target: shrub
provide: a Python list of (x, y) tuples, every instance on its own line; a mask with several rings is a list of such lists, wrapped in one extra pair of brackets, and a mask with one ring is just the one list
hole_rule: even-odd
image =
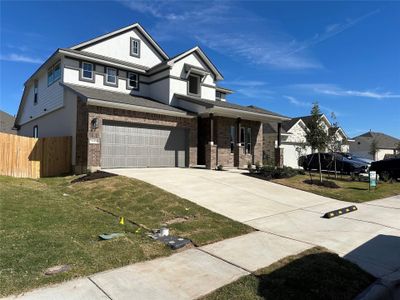
[(258, 160), (255, 164), (255, 168), (257, 173), (260, 172), (261, 168), (262, 167), (260, 162)]
[(224, 165), (220, 164), (216, 166), (216, 170), (221, 171), (223, 171), (223, 166)]
[(322, 182), (314, 180), (315, 181), (308, 179), (303, 182), (311, 185), (315, 184), (313, 185), (321, 186), (334, 189), (339, 188), (341, 187), (338, 185), (333, 181), (323, 180)]
[(289, 178), (299, 174), (299, 171), (290, 167), (287, 167), (279, 168), (272, 166), (264, 166), (260, 168), (260, 175), (268, 179), (272, 179)]

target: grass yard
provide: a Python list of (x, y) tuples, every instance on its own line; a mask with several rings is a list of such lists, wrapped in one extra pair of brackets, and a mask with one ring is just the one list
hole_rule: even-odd
[[(323, 174), (324, 180), (334, 181), (341, 188), (330, 188), (307, 184), (303, 181), (311, 179), (308, 173), (305, 175), (297, 175), (291, 178), (275, 179), (270, 181), (294, 188), (310, 192), (324, 196), (344, 201), (355, 202), (359, 203), (362, 202), (379, 199), (400, 194), (400, 182), (392, 182), (394, 183), (380, 181), (376, 189), (368, 190), (368, 182), (351, 181), (349, 176), (344, 176), (340, 180), (340, 174), (338, 180), (335, 180), (332, 174), (329, 178), (327, 174)], [(318, 181), (320, 176), (316, 173), (312, 173), (313, 180)]]
[(360, 293), (374, 281), (374, 277), (364, 271), (354, 264), (341, 258), (335, 254), (329, 252), (323, 248), (316, 247), (305, 251), (297, 255), (287, 257), (265, 268), (258, 271), (254, 274), (243, 277), (236, 281), (219, 289), (203, 298), (203, 300), (221, 300), (225, 299), (250, 300), (258, 299), (291, 300), (311, 300), (322, 299), (320, 300), (352, 299)]
[[(173, 222), (169, 226), (171, 234), (189, 238), (197, 245), (203, 245), (250, 232), (252, 228), (212, 212), (149, 184), (136, 180), (118, 176), (71, 184), (76, 176), (39, 179), (41, 180), (22, 179), (0, 176), (0, 232), (1, 236), (0, 245), (1, 258), (0, 263), (0, 295), (4, 296), (25, 291), (51, 283), (58, 282), (133, 263), (171, 254), (173, 252), (168, 247), (147, 237), (143, 229), (136, 234), (137, 227), (131, 224), (127, 220), (142, 224), (148, 228), (158, 228), (164, 223)], [(44, 270), (50, 267), (67, 263), (72, 267), (70, 271), (50, 276), (44, 274)], [(125, 237), (107, 241), (99, 241), (98, 234), (125, 231)], [(119, 225), (117, 217), (96, 208), (97, 207), (117, 215), (125, 217), (125, 225)]]

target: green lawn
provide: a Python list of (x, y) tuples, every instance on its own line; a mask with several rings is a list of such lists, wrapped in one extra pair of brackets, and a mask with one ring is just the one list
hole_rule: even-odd
[(305, 251), (297, 255), (287, 257), (251, 275), (243, 277), (236, 281), (219, 289), (203, 298), (203, 300), (223, 300), (227, 299), (234, 300), (272, 299), (277, 300), (311, 300), (322, 299), (320, 300), (352, 299), (360, 293), (374, 281), (374, 277), (362, 270), (356, 265), (320, 247), (316, 247)]
[[(159, 228), (162, 224), (179, 217), (188, 219), (182, 223), (174, 223), (169, 226), (171, 234), (187, 237), (197, 245), (203, 245), (250, 232), (252, 228), (214, 213), (176, 196), (144, 182), (119, 176), (71, 184), (71, 180), (78, 178), (72, 176), (36, 180), (15, 178), (0, 176), (0, 235), (0, 295), (3, 296), (24, 291), (44, 285), (162, 256), (170, 255), (172, 251), (164, 245), (148, 238), (143, 229), (136, 234), (137, 227), (126, 221), (125, 225), (118, 225), (118, 218), (96, 208), (100, 208), (149, 228)], [(43, 273), (46, 268), (67, 263), (73, 268), (67, 273), (48, 276)], [(99, 241), (98, 234), (125, 231), (126, 237), (108, 241)]]
[[(400, 194), (400, 182), (392, 182), (394, 183), (380, 181), (376, 189), (369, 191), (367, 182), (352, 181), (349, 176), (344, 176), (335, 180), (332, 175), (330, 176), (323, 174), (324, 180), (334, 181), (341, 188), (330, 188), (307, 184), (303, 181), (310, 179), (310, 174), (299, 175), (289, 178), (270, 180), (273, 182), (324, 196), (344, 201), (355, 202), (362, 202), (384, 198)], [(318, 181), (320, 176), (316, 173), (312, 173), (313, 180)]]

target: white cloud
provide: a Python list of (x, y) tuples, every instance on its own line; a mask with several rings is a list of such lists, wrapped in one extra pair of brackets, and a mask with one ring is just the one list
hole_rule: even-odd
[[(290, 96), (284, 95), (283, 97), (289, 100), (289, 103), (294, 105), (298, 107), (303, 107), (311, 109), (313, 105), (313, 103), (306, 101), (302, 101), (292, 96)], [(342, 113), (338, 112), (331, 108), (320, 104), (318, 104), (321, 110), (322, 110), (326, 113), (330, 113), (334, 112), (336, 116), (342, 116)]]
[(41, 59), (24, 55), (17, 54), (15, 53), (10, 53), (12, 54), (2, 55), (0, 56), (0, 60), (6, 61), (19, 62), (29, 63), (36, 64), (40, 64), (44, 61)]
[(318, 84), (302, 84), (292, 85), (292, 87), (304, 89), (312, 91), (316, 93), (335, 96), (344, 97), (356, 97), (378, 99), (378, 100), (387, 99), (400, 99), (400, 94), (396, 94), (391, 92), (385, 91), (385, 92), (374, 90), (362, 90), (344, 89), (334, 84), (322, 84), (316, 83)]

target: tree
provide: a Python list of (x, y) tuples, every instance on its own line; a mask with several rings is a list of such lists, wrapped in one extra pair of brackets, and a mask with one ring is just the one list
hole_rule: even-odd
[(327, 146), (328, 136), (325, 130), (322, 125), (320, 118), (321, 118), (321, 112), (317, 101), (313, 105), (311, 112), (311, 117), (307, 123), (306, 135), (306, 139), (307, 143), (311, 148), (313, 152), (316, 150), (318, 151), (318, 160), (320, 180), (321, 184), (323, 182), (322, 177), (321, 163), (321, 159), (320, 152), (325, 150)]
[(371, 143), (370, 148), (369, 155), (370, 153), (373, 157), (373, 161), (374, 160), (376, 159), (376, 155), (379, 150), (378, 147), (378, 143), (375, 138), (374, 138)]
[(332, 125), (328, 132), (327, 148), (332, 154), (334, 166), (335, 177), (337, 180), (337, 164), (336, 155), (334, 155), (334, 153), (342, 151), (342, 147), (347, 143), (347, 139), (346, 138), (340, 139), (337, 133), (340, 127), (335, 114), (334, 115), (334, 112), (331, 113)]

